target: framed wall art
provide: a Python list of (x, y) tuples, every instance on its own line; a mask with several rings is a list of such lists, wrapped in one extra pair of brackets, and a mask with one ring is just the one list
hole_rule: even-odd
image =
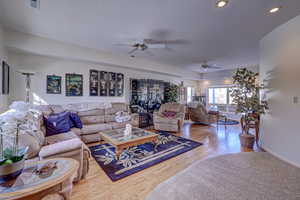
[(108, 79), (109, 95), (110, 96), (116, 96), (116, 73), (112, 72), (109, 72), (108, 77), (109, 77)]
[(4, 61), (2, 63), (2, 94), (6, 94), (5, 95), (9, 94), (9, 84), (10, 72), (10, 68), (8, 64)]
[(66, 74), (66, 96), (83, 96), (83, 75), (79, 74)]
[(61, 94), (61, 82), (62, 78), (61, 76), (53, 75), (47, 75), (47, 94)]
[(108, 96), (108, 72), (102, 71), (100, 71), (100, 96)]
[(124, 75), (121, 73), (117, 73), (116, 78), (116, 96), (123, 96), (124, 88)]
[(90, 83), (89, 82), (90, 89), (90, 96), (98, 96), (99, 94), (99, 72), (96, 70), (90, 70), (90, 81), (89, 79)]

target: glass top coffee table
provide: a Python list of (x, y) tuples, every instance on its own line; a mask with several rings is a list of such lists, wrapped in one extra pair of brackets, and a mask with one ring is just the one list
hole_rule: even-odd
[[(30, 162), (26, 163), (23, 171), (21, 175), (15, 180), (1, 184), (0, 185), (0, 200), (25, 199), (41, 199), (48, 195), (52, 195), (61, 196), (65, 199), (69, 199), (72, 189), (73, 184), (72, 183), (76, 175), (79, 164), (76, 160), (65, 158), (58, 158), (56, 159), (52, 159), (34, 162)], [(52, 167), (47, 170), (44, 170), (42, 174), (41, 171), (38, 170), (47, 163), (47, 165)]]
[(117, 129), (105, 131), (100, 132), (101, 139), (102, 139), (106, 142), (114, 146), (116, 150), (115, 151), (118, 160), (123, 150), (130, 147), (135, 146), (149, 142), (156, 143), (156, 141), (159, 135), (155, 133), (138, 128), (132, 128), (132, 135), (128, 136), (125, 136), (124, 133), (125, 128), (121, 128), (123, 129)]

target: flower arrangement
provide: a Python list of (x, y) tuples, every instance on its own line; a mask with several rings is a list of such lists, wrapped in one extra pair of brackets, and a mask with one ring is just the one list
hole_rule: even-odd
[(28, 147), (20, 147), (19, 144), (19, 138), (20, 128), (21, 124), (23, 124), (25, 120), (25, 116), (19, 113), (14, 115), (14, 117), (6, 118), (1, 120), (0, 123), (0, 166), (15, 163), (21, 161), (25, 156), (28, 150)]

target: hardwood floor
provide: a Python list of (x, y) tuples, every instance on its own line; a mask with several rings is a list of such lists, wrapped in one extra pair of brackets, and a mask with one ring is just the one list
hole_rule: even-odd
[(241, 131), (239, 125), (233, 126), (227, 126), (227, 129), (222, 125), (215, 127), (196, 125), (186, 122), (182, 131), (182, 132), (175, 134), (180, 136), (204, 143), (202, 146), (156, 165), (142, 171), (120, 180), (116, 182), (112, 182), (106, 175), (93, 158), (91, 160), (89, 173), (86, 179), (80, 182), (74, 186), (72, 197), (71, 200), (132, 200), (143, 199), (160, 183), (173, 176), (177, 173), (188, 167), (196, 161), (204, 159), (213, 156), (229, 153), (235, 153), (245, 151), (253, 151), (249, 149), (243, 149), (240, 147), (239, 136), (238, 136)]

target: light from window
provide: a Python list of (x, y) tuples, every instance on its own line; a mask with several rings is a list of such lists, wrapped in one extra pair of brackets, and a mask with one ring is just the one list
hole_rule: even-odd
[(234, 104), (233, 102), (233, 98), (230, 96), (231, 92), (231, 88), (227, 87), (213, 87), (208, 89), (208, 94), (209, 104), (225, 105), (230, 104)]

